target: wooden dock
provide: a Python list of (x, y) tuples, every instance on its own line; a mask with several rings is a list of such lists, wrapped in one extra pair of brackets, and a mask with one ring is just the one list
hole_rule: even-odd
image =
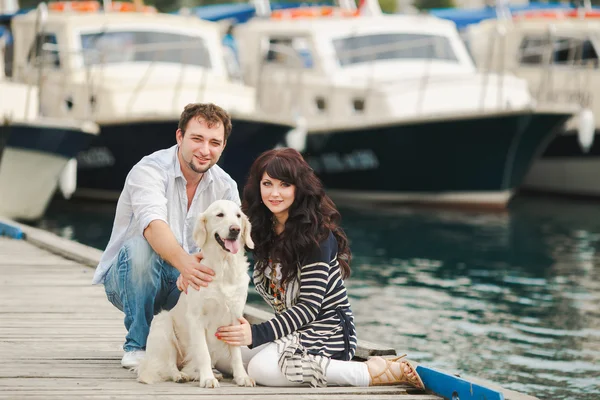
[[(180, 384), (171, 382), (149, 385), (138, 383), (133, 373), (120, 366), (124, 336), (123, 314), (107, 302), (102, 285), (91, 286), (93, 270), (100, 256), (100, 251), (59, 237), (47, 232), (0, 219), (0, 399), (130, 399), (140, 400), (148, 398), (172, 399), (191, 398), (247, 399), (274, 400), (282, 396), (303, 399), (317, 399), (339, 397), (346, 399), (365, 398), (372, 399), (437, 400), (441, 397), (405, 387), (354, 388), (350, 387), (300, 388), (237, 387), (226, 378), (219, 389), (202, 389), (192, 382)], [(394, 350), (362, 342), (359, 355), (364, 357), (370, 354), (388, 354)], [(514, 400), (536, 399), (536, 398), (504, 390), (504, 398)], [(248, 317), (257, 320), (269, 315), (249, 307)], [(24, 236), (26, 240), (3, 237), (2, 234), (14, 237)]]

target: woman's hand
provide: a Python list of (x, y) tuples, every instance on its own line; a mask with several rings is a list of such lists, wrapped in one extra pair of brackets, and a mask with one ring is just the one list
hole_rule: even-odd
[(252, 344), (252, 339), (251, 324), (244, 318), (242, 317), (237, 320), (240, 322), (240, 325), (232, 325), (220, 327), (214, 335), (219, 339), (230, 345), (236, 346), (240, 346), (244, 345), (247, 346)]

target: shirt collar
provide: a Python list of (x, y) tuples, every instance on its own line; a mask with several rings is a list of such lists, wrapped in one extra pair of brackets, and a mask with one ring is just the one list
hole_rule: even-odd
[(175, 145), (174, 160), (174, 174), (175, 178), (180, 178), (184, 180), (185, 183), (186, 181), (181, 170), (181, 166), (178, 158), (179, 146), (180, 145)]

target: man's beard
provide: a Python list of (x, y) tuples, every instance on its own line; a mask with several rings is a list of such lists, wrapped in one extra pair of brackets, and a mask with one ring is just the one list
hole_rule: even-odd
[(212, 163), (209, 163), (209, 165), (205, 167), (197, 167), (193, 162), (193, 158), (192, 161), (188, 162), (188, 165), (190, 169), (196, 173), (204, 173), (210, 169), (213, 165)]

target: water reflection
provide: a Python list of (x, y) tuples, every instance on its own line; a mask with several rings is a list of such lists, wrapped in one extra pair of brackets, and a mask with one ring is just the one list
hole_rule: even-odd
[[(574, 202), (538, 198), (516, 197), (507, 213), (482, 213), (406, 208), (368, 210), (342, 209), (343, 224), (350, 238), (354, 256), (352, 277), (347, 281), (360, 338), (389, 345), (428, 365), (467, 375), (476, 375), (543, 399), (598, 399), (600, 394), (600, 277), (598, 247), (600, 236), (600, 208), (598, 203)], [(40, 226), (101, 249), (107, 244), (114, 215), (114, 205), (54, 201)], [(263, 304), (257, 294), (250, 293), (250, 303)]]
[(598, 312), (600, 281), (596, 251), (600, 237), (600, 215), (597, 204), (517, 197), (509, 213), (489, 214), (423, 209), (398, 209), (371, 211), (344, 210), (344, 225), (350, 236), (354, 253), (353, 276), (349, 283), (361, 336), (387, 343), (424, 363), (464, 374), (474, 374), (544, 398), (598, 398), (600, 394), (600, 316)]
[(43, 219), (36, 224), (36, 227), (53, 232), (63, 237), (80, 242), (99, 249), (104, 249), (108, 243), (115, 214), (116, 204), (108, 202), (88, 202), (77, 199), (66, 201), (61, 198), (55, 197), (51, 203)]

